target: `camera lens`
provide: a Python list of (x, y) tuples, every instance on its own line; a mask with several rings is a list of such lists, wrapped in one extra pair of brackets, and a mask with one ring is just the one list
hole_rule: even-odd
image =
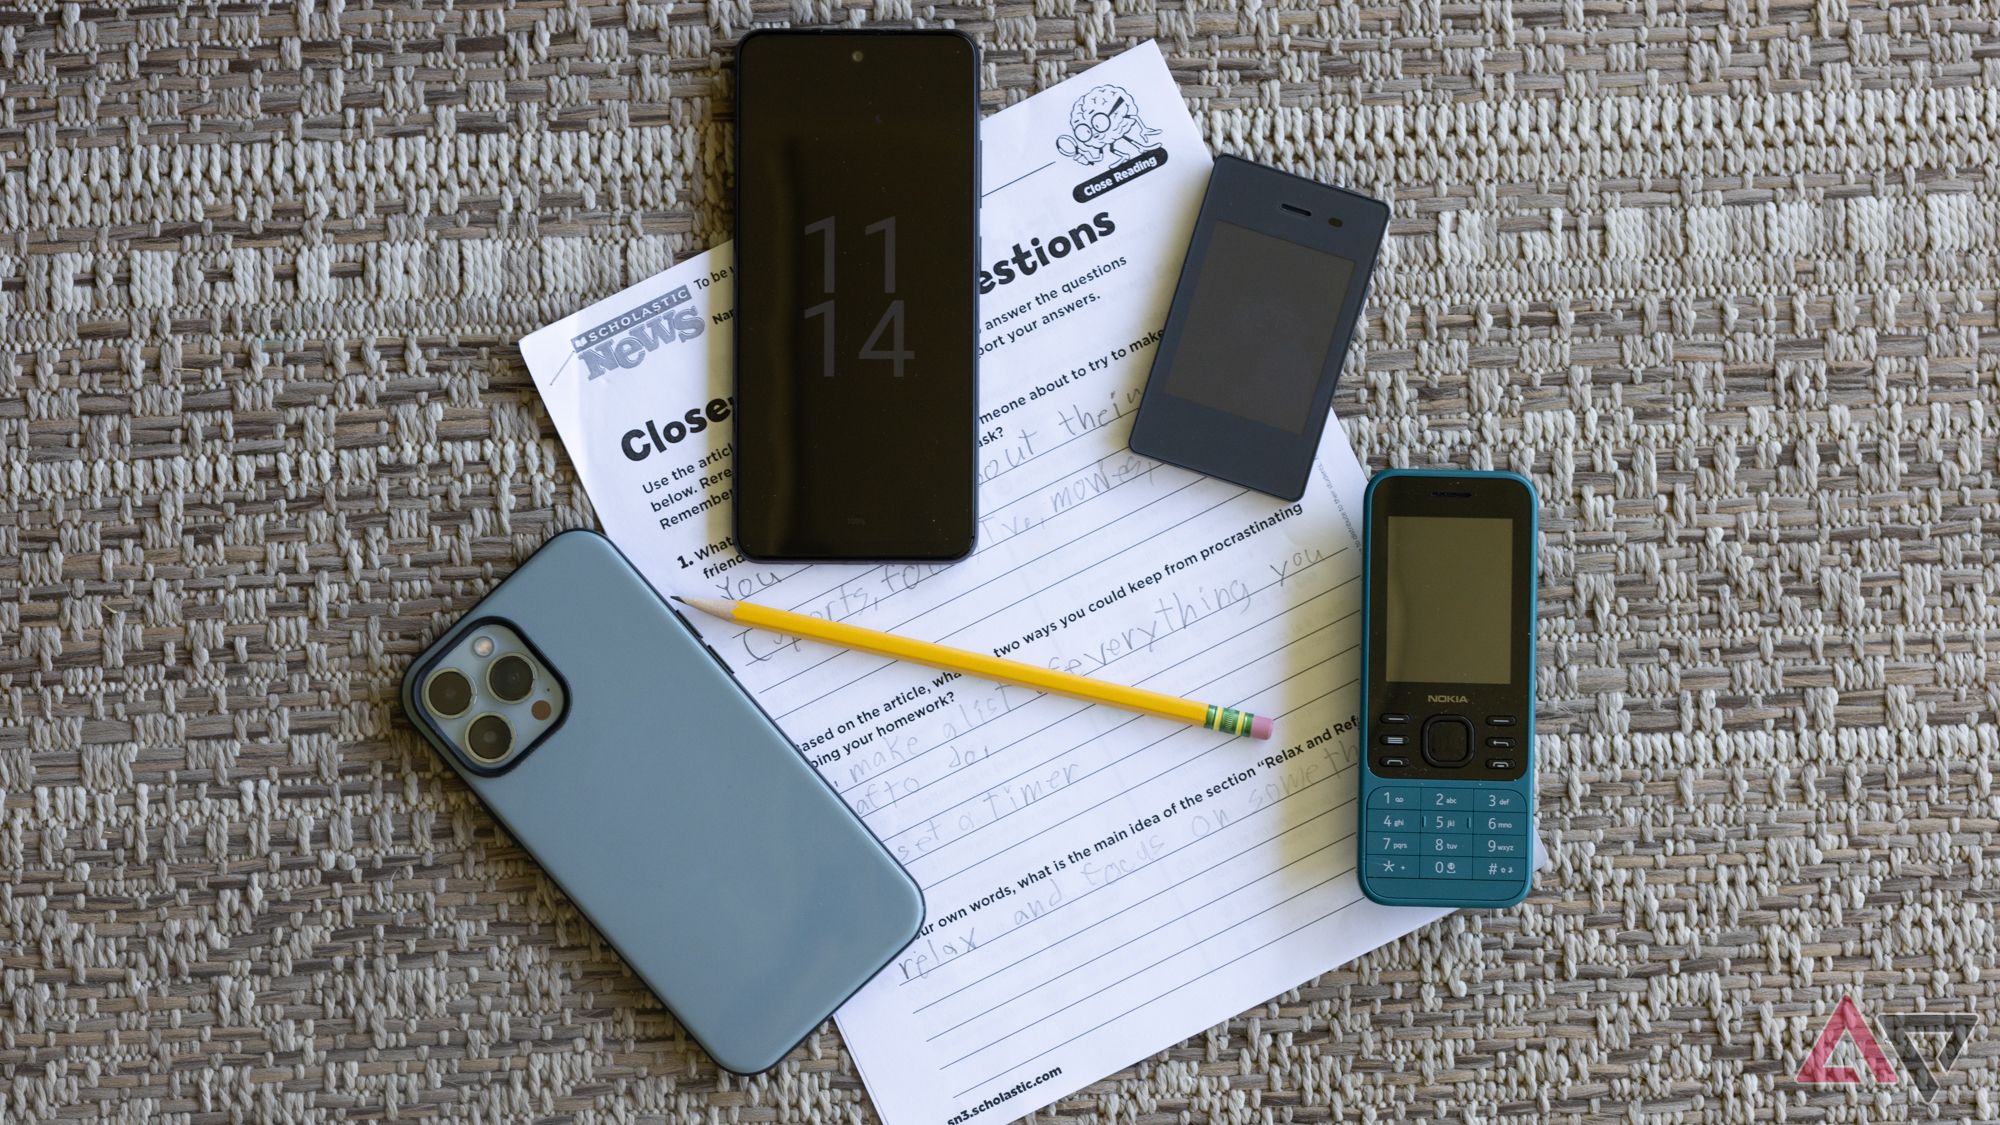
[(434, 674), (428, 682), (426, 689), (426, 698), (433, 713), (440, 717), (455, 717), (466, 710), (472, 700), (472, 685), (462, 673), (452, 669), (444, 669)]
[(507, 720), (500, 715), (488, 713), (478, 717), (470, 724), (467, 734), (467, 750), (477, 759), (488, 762), (497, 761), (505, 756), (512, 747), (513, 733)]
[(518, 655), (508, 655), (494, 662), (488, 672), (489, 687), (497, 697), (506, 702), (517, 702), (525, 698), (534, 686), (534, 672), (528, 661)]

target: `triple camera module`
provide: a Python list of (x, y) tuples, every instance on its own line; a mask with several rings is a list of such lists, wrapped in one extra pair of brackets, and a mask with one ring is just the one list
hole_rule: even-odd
[(508, 769), (560, 722), (567, 701), (563, 682), (519, 634), (503, 622), (487, 621), (468, 629), (454, 646), (436, 661), (422, 683), (420, 704), (435, 729), (468, 764), (486, 773)]

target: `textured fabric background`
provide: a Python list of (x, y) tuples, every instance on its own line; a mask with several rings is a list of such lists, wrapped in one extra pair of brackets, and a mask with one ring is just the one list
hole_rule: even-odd
[[(513, 346), (524, 332), (726, 237), (731, 44), (758, 22), (954, 23), (982, 41), (989, 110), (1157, 36), (1211, 145), (1388, 198), (1396, 215), (1337, 410), (1370, 465), (1458, 464), (1532, 473), (1546, 502), (1541, 633), (1542, 817), (1554, 861), (1522, 908), (1454, 917), (1258, 1007), (1056, 1106), (1059, 1121), (1650, 1120), (2000, 1119), (1996, 637), (2000, 562), (1987, 538), (2000, 444), (2000, 9), (1902, 0), (1355, 0), (1327, 7), (1136, 0), (950, 6), (455, 0), (25, 1), (0, 9), (0, 1120), (873, 1121), (873, 1113), (831, 1024), (765, 1078), (722, 1076), (401, 722), (393, 691), (408, 658), (551, 533), (593, 519)], [(1976, 1012), (1983, 1023), (1928, 1110), (1907, 1085), (1802, 1088), (1791, 1077), (1840, 995), (1866, 1011)]]

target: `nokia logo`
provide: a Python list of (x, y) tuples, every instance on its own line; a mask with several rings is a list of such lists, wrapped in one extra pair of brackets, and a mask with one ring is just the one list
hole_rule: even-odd
[(1431, 703), (1464, 704), (1469, 704), (1469, 698), (1463, 695), (1431, 694), (1427, 696), (1427, 701)]

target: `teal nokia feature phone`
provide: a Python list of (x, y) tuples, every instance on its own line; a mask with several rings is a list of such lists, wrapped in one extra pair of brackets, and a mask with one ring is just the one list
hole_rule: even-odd
[(1359, 880), (1368, 898), (1391, 906), (1502, 907), (1522, 901), (1531, 886), (1535, 794), (1533, 761), (1537, 498), (1530, 481), (1514, 473), (1394, 470), (1375, 475), (1365, 493), (1362, 737)]

